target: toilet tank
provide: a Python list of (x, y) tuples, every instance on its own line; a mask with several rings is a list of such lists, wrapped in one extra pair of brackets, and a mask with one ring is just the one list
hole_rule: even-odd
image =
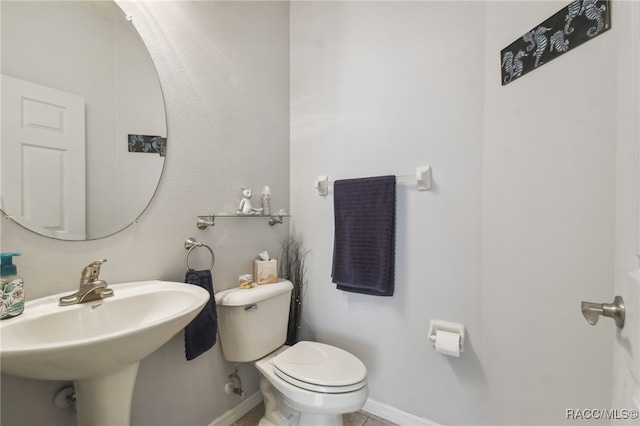
[(235, 288), (218, 292), (215, 295), (217, 310), (219, 336), (225, 360), (233, 362), (250, 362), (261, 358), (283, 345), (286, 340), (291, 293), (293, 286), (291, 282), (286, 280), (281, 280), (277, 283), (260, 285), (249, 289)]

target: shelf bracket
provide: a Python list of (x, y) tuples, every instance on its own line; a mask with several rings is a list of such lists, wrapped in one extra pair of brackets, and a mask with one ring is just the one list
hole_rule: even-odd
[(278, 218), (274, 217), (275, 216), (270, 216), (269, 218), (269, 222), (268, 222), (270, 226), (273, 226), (277, 224), (282, 224), (283, 222), (283, 216), (278, 216)]
[(198, 217), (197, 224), (197, 228), (203, 230), (209, 227), (210, 226), (214, 226), (215, 224), (215, 216), (211, 215), (209, 216), (202, 216)]

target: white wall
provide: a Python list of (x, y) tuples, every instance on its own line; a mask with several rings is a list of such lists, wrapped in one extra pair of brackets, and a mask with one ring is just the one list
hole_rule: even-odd
[[(123, 7), (133, 18), (155, 61), (166, 101), (169, 145), (164, 173), (158, 192), (138, 223), (111, 237), (87, 242), (62, 242), (35, 235), (4, 219), (0, 222), (2, 250), (23, 252), (15, 262), (25, 280), (27, 299), (76, 290), (82, 268), (94, 259), (105, 258), (109, 261), (102, 267), (101, 276), (110, 283), (157, 278), (184, 281), (184, 239), (191, 235), (212, 247), (218, 257), (213, 273), (216, 291), (236, 286), (238, 274), (250, 271), (251, 259), (261, 250), (278, 251), (279, 243), (288, 233), (287, 225), (271, 227), (263, 220), (219, 219), (213, 228), (201, 231), (195, 227), (197, 215), (236, 208), (240, 200), (242, 186), (257, 188), (270, 184), (274, 209), (289, 208), (289, 161), (288, 4), (279, 2), (175, 2), (123, 3)], [(219, 345), (193, 361), (185, 361), (183, 339), (181, 333), (141, 363), (133, 401), (132, 425), (208, 424), (240, 402), (239, 397), (224, 395), (223, 387), (234, 367), (223, 360)], [(74, 417), (67, 411), (54, 408), (50, 400), (62, 383), (19, 379), (2, 375), (1, 423), (9, 425), (73, 425)], [(241, 370), (245, 391), (250, 394), (258, 390), (257, 371), (244, 365)], [(204, 250), (191, 256), (190, 261), (196, 267), (208, 265), (208, 253)]]
[[(483, 62), (483, 3), (405, 2), (292, 2), (291, 13), (291, 183), (293, 222), (312, 252), (309, 256), (309, 284), (303, 311), (306, 336), (351, 350), (367, 365), (371, 399), (443, 424), (473, 424), (482, 419), (488, 382), (477, 352), (483, 341), (481, 263), (481, 190)], [(417, 166), (429, 164), (433, 167), (434, 187), (431, 192), (419, 192), (410, 184), (397, 184), (396, 290), (392, 299), (337, 291), (330, 277), (333, 240), (333, 196), (319, 197), (312, 185), (319, 174), (335, 179), (390, 174), (413, 175)], [(426, 336), (431, 318), (466, 323), (469, 338), (466, 351), (460, 360), (437, 355)]]
[[(562, 8), (567, 2), (394, 2), (319, 3), (293, 2), (291, 8), (291, 193), (295, 227), (310, 248), (309, 285), (304, 313), (305, 335), (353, 350), (368, 366), (372, 399), (441, 424), (565, 424), (566, 408), (610, 406), (612, 325), (605, 323), (591, 328), (579, 312), (580, 301), (612, 299), (615, 144), (616, 35), (624, 29), (616, 28), (505, 87), (500, 86), (499, 51), (518, 37)], [(421, 164), (431, 164), (436, 188), (427, 194), (399, 184), (397, 231), (396, 293), (392, 299), (339, 292), (330, 278), (333, 239), (332, 196), (319, 198), (312, 184), (319, 174), (333, 179), (388, 174), (409, 175)], [(426, 334), (430, 318), (465, 322), (470, 346), (459, 360), (435, 354)]]

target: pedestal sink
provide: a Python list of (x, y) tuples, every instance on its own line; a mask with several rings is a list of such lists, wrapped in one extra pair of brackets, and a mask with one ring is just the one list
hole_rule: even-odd
[(58, 299), (70, 292), (27, 301), (23, 315), (0, 322), (0, 370), (4, 373), (28, 378), (48, 380), (73, 380), (75, 389), (79, 425), (129, 425), (131, 402), (139, 362), (172, 338), (194, 319), (210, 298), (209, 293), (201, 287), (189, 284), (156, 280), (109, 285), (114, 291), (114, 296), (106, 299), (68, 306), (58, 306)]

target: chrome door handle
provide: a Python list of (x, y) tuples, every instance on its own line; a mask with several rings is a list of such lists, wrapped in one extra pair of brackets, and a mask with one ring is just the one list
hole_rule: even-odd
[(617, 327), (622, 328), (624, 327), (625, 319), (625, 309), (623, 299), (619, 296), (615, 296), (613, 303), (595, 303), (582, 301), (581, 306), (582, 314), (591, 325), (596, 325), (600, 315), (613, 318)]

